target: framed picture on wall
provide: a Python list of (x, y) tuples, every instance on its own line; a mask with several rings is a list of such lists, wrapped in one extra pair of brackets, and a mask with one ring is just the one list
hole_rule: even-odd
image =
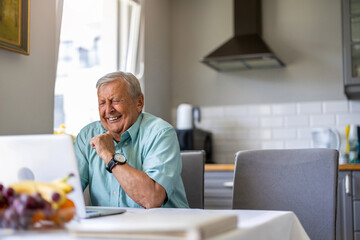
[(30, 9), (30, 0), (0, 0), (0, 47), (5, 49), (23, 54), (29, 55), (29, 31)]

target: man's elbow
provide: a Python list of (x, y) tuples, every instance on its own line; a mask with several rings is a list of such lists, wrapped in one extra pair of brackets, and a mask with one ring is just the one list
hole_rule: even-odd
[(145, 209), (156, 208), (160, 208), (163, 204), (165, 200), (166, 196), (166, 194), (167, 193), (163, 192), (159, 194), (154, 194), (150, 197), (145, 202), (143, 206)]

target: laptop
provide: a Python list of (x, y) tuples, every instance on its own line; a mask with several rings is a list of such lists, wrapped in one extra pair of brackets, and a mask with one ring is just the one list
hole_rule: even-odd
[(70, 193), (66, 196), (73, 201), (76, 207), (76, 215), (80, 218), (92, 218), (123, 213), (127, 210), (121, 208), (105, 207), (86, 207), (84, 199), (73, 143), (71, 136), (65, 134), (61, 135), (45, 134), (39, 135), (22, 135), (0, 136), (0, 182), (6, 186), (22, 180), (32, 180), (48, 182), (66, 177), (70, 173), (75, 174), (67, 182), (72, 185), (74, 190)]

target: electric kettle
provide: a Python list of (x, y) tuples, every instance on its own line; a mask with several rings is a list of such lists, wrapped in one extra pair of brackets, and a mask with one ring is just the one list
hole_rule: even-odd
[(311, 133), (312, 135), (312, 146), (315, 148), (331, 148), (336, 149), (340, 152), (341, 142), (340, 135), (338, 131), (336, 129), (332, 128), (313, 128)]
[(180, 104), (177, 109), (177, 127), (175, 127), (179, 130), (184, 130), (193, 129), (195, 120), (198, 122), (200, 122), (200, 109), (199, 107), (195, 107), (189, 104), (187, 104), (183, 103), (185, 104)]

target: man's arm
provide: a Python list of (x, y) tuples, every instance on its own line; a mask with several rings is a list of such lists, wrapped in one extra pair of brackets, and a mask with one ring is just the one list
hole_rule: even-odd
[(87, 186), (89, 182), (89, 163), (86, 157), (84, 151), (86, 142), (85, 144), (82, 138), (81, 140), (81, 138), (80, 133), (75, 140), (74, 148), (75, 150), (77, 160), (78, 168), (80, 176), (82, 188), (83, 192)]
[[(166, 196), (166, 192), (164, 188), (159, 184), (148, 176), (145, 172), (138, 170), (132, 167), (127, 163), (121, 165), (118, 164), (113, 168), (112, 172), (115, 177), (128, 196), (132, 199), (139, 205), (145, 208), (150, 208), (161, 207), (165, 200)], [(104, 133), (106, 134), (99, 135), (91, 139), (90, 144), (96, 151), (100, 158), (104, 160), (107, 165), (115, 152), (113, 138), (110, 133)]]

